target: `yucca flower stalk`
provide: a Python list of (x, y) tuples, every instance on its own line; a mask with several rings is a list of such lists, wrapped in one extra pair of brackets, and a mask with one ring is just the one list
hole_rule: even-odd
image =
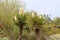
[(25, 20), (26, 22), (26, 15), (24, 13), (24, 9), (21, 7), (19, 11), (19, 14), (18, 15), (14, 17), (16, 23), (19, 27), (19, 33), (20, 31), (19, 40), (22, 40), (22, 34), (23, 28), (26, 24)]

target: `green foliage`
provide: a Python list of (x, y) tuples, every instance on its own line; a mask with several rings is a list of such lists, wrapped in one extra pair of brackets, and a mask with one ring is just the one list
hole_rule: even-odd
[(19, 26), (27, 24), (25, 23), (26, 17), (26, 15), (22, 16), (18, 15), (16, 16), (17, 20), (15, 20), (17, 25)]
[(15, 29), (18, 29), (14, 23), (15, 23), (13, 19), (16, 14), (20, 12), (17, 11), (19, 11), (18, 7), (19, 9), (19, 6), (16, 1), (17, 0), (8, 1), (10, 0), (2, 0), (4, 1), (0, 0), (0, 22), (2, 25), (3, 29), (1, 30), (4, 30), (2, 34), (3, 37), (6, 36), (10, 37), (12, 39), (13, 38), (15, 40), (16, 40), (16, 39), (18, 35), (16, 37), (16, 34), (19, 34), (18, 30)]
[(60, 25), (60, 17), (56, 17), (54, 21), (55, 23), (55, 25)]

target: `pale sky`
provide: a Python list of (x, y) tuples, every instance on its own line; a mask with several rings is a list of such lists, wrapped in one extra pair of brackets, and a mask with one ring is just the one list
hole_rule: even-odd
[(42, 14), (46, 14), (51, 15), (52, 19), (53, 18), (57, 16), (60, 17), (60, 0), (24, 0), (22, 1), (26, 3), (26, 10), (33, 10), (41, 13)]

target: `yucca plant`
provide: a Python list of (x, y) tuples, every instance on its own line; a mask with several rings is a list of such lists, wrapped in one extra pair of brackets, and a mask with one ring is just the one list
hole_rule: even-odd
[(26, 24), (25, 20), (26, 22), (26, 14), (22, 13), (24, 14), (20, 13), (19, 15), (15, 16), (15, 21), (16, 25), (20, 26), (19, 27), (20, 37), (19, 35), (19, 40), (22, 40), (22, 34), (23, 28)]
[[(45, 21), (43, 17), (39, 15), (38, 17), (37, 13), (34, 12), (33, 15), (30, 16), (30, 22), (29, 20), (28, 24), (34, 31), (35, 29), (36, 36), (36, 40), (40, 40), (40, 29), (42, 29), (44, 24), (45, 24)], [(31, 14), (32, 14), (32, 13), (31, 12)]]

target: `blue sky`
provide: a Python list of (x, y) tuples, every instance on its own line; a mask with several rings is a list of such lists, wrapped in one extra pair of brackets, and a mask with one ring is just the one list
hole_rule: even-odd
[(26, 10), (30, 10), (28, 11), (33, 10), (39, 12), (42, 14), (52, 15), (51, 16), (52, 18), (57, 17), (55, 16), (60, 17), (60, 0), (24, 0), (22, 1), (26, 3)]

